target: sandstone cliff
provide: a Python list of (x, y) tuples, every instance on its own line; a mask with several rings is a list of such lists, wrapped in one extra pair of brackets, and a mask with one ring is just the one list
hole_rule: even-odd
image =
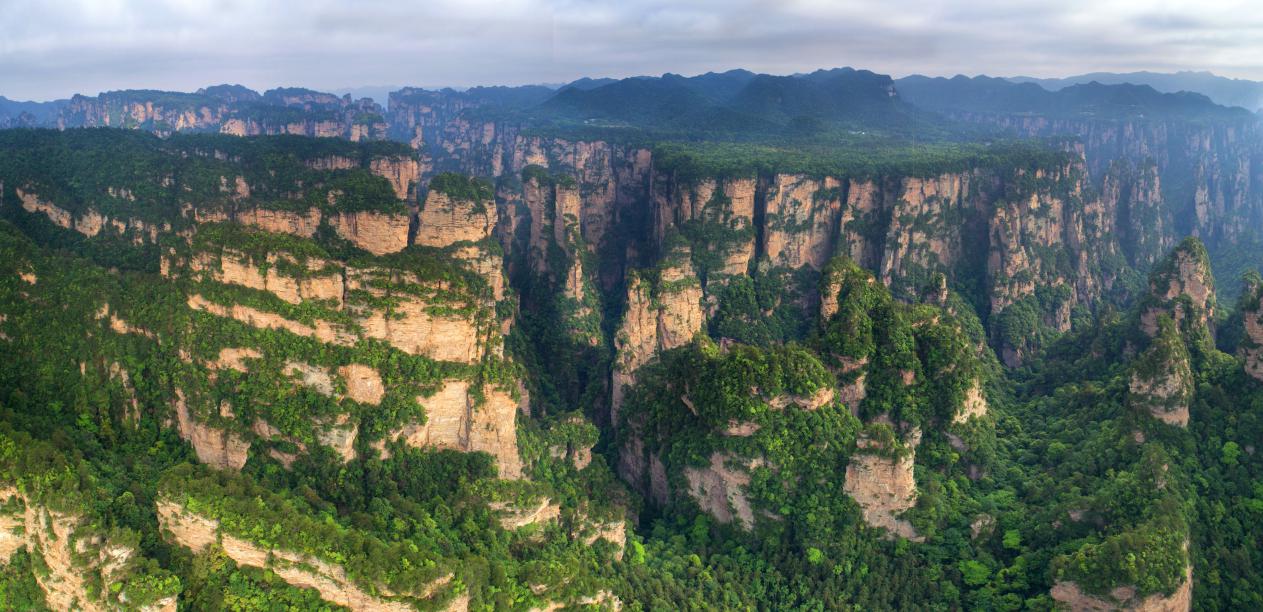
[(1115, 611), (1142, 612), (1186, 612), (1192, 608), (1192, 597), (1193, 581), (1191, 565), (1185, 569), (1185, 579), (1175, 591), (1169, 595), (1157, 593), (1142, 597), (1137, 597), (1135, 588), (1128, 586), (1116, 587), (1106, 596), (1097, 596), (1083, 592), (1075, 582), (1057, 582), (1050, 591), (1052, 598), (1065, 607), (1076, 612), (1102, 612)]
[(1213, 337), (1216, 301), (1214, 290), (1214, 281), (1208, 256), (1202, 242), (1195, 238), (1188, 238), (1179, 244), (1166, 259), (1155, 266), (1150, 275), (1149, 284), (1150, 293), (1142, 303), (1140, 325), (1143, 332), (1152, 337), (1159, 331), (1158, 320), (1161, 315), (1165, 314), (1171, 317), (1180, 331), (1190, 337), (1201, 336)]
[[(518, 452), (515, 422), (519, 403), (508, 392), (495, 387), (471, 388), (471, 383), (464, 380), (448, 380), (432, 396), (416, 398), (425, 411), (426, 419), (425, 424), (406, 424), (401, 428), (388, 434), (387, 440), (397, 440), (414, 447), (445, 448), (464, 451), (485, 451), (496, 459), (500, 477), (508, 479), (522, 478), (522, 463)], [(384, 441), (376, 445), (380, 452), (388, 453)]]
[(625, 387), (634, 382), (636, 370), (650, 361), (657, 352), (677, 347), (689, 342), (702, 327), (704, 320), (701, 303), (702, 293), (700, 285), (693, 275), (686, 248), (676, 251), (669, 263), (659, 270), (657, 276), (632, 273), (629, 278), (627, 307), (615, 339), (616, 359), (612, 381), (611, 422), (617, 423)]
[(0, 502), (7, 508), (0, 519), (0, 564), (5, 563), (16, 549), (24, 547), (41, 560), (44, 571), (35, 571), (35, 578), (50, 608), (56, 610), (81, 610), (85, 612), (104, 612), (108, 610), (137, 610), (141, 612), (175, 612), (177, 598), (173, 595), (160, 597), (152, 601), (139, 601), (142, 596), (131, 581), (141, 577), (134, 573), (141, 558), (134, 546), (115, 541), (103, 534), (90, 520), (79, 514), (56, 509), (30, 499), (15, 488), (8, 487), (0, 491)]
[[(342, 567), (302, 553), (260, 545), (223, 530), (219, 521), (189, 510), (172, 500), (160, 499), (157, 506), (159, 522), (173, 543), (186, 547), (197, 553), (205, 552), (214, 545), (237, 564), (270, 570), (287, 583), (299, 588), (315, 589), (325, 601), (357, 611), (407, 612), (423, 608), (421, 603), (443, 589), (452, 575), (418, 586), (410, 593), (394, 593), (383, 585), (365, 586), (352, 579)], [(442, 610), (456, 611), (468, 609), (468, 595), (458, 594), (440, 602)]]
[(1157, 318), (1151, 344), (1133, 365), (1129, 385), (1128, 402), (1131, 406), (1148, 412), (1164, 422), (1181, 427), (1187, 427), (1195, 385), (1188, 351), (1173, 321), (1164, 314)]
[(1244, 359), (1246, 373), (1258, 380), (1263, 380), (1263, 284), (1247, 284), (1241, 299), (1240, 313), (1242, 318), (1243, 336), (1238, 351), (1239, 356)]
[(900, 518), (901, 514), (915, 506), (917, 497), (916, 483), (913, 474), (914, 450), (921, 437), (918, 431), (903, 442), (880, 441), (875, 438), (864, 436), (857, 441), (857, 449), (847, 464), (844, 491), (859, 504), (865, 522), (871, 526), (886, 529), (889, 534), (920, 541), (919, 537), (911, 524)]

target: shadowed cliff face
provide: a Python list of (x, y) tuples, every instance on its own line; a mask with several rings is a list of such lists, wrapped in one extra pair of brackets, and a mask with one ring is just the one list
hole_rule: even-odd
[[(962, 119), (1003, 128), (1024, 137), (1067, 137), (1077, 139), (1077, 148), (1082, 151), (1094, 184), (1102, 185), (1105, 192), (1120, 189), (1130, 191), (1134, 262), (1152, 262), (1182, 235), (1196, 235), (1213, 248), (1243, 240), (1263, 219), (1263, 195), (1258, 167), (1262, 154), (1259, 125), (1251, 117), (1207, 123), (1156, 119), (1058, 119), (992, 114), (961, 114)], [(1133, 164), (1136, 170), (1118, 173), (1115, 163)], [(1158, 202), (1159, 215), (1145, 212)]]

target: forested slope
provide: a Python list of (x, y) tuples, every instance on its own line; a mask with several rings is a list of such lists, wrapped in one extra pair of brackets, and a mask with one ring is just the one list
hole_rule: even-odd
[[(1211, 255), (1245, 244), (1225, 228), (1255, 213), (1250, 189), (1200, 209), (1194, 225), (1160, 186), (1178, 160), (1096, 172), (1108, 149), (1001, 140), (912, 146), (898, 133), (862, 138), (879, 146), (582, 138), (459, 107), (538, 104), (543, 92), (483, 90), (452, 97), (443, 117), (418, 117), (416, 137), (440, 136), (433, 148), (304, 136), (156, 135), (120, 128), (0, 131), (0, 518), (0, 607), (20, 609), (556, 609), (564, 607), (695, 609), (1247, 609), (1260, 606), (1259, 520), (1263, 499), (1260, 285), (1224, 274)], [(729, 73), (667, 83), (706, 109), (716, 106), (791, 120), (800, 108), (769, 108), (754, 74)], [(912, 111), (885, 93), (817, 111), (843, 124)], [(888, 85), (870, 75), (841, 72), (796, 76), (810, 91)], [(313, 92), (278, 90), (269, 98), (291, 106), (333, 104)], [(602, 96), (577, 86), (567, 114)], [(1238, 139), (1215, 152), (1247, 151)]]

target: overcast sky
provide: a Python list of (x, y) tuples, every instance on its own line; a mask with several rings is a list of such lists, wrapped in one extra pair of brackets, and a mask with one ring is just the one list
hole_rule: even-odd
[(847, 65), (899, 76), (913, 73), (1060, 76), (1102, 70), (1209, 70), (1228, 76), (1263, 80), (1263, 14), (1256, 0), (1163, 1), (1159, 0), (711, 0), (432, 0), (421, 2), (366, 0), (0, 0), (0, 95), (15, 99), (44, 99), (123, 88), (189, 90), (215, 83), (240, 83), (260, 90), (282, 85), (326, 89), (380, 85), (458, 86), (563, 82), (582, 76), (623, 76), (672, 72), (689, 74), (740, 67), (762, 72), (787, 73)]

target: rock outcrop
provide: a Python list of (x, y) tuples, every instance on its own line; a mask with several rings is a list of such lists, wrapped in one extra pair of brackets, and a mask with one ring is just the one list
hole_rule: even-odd
[(917, 433), (905, 445), (896, 442), (892, 445), (867, 437), (861, 437), (857, 442), (857, 449), (848, 463), (845, 476), (844, 491), (859, 504), (865, 522), (871, 526), (886, 529), (889, 534), (917, 541), (921, 539), (911, 524), (900, 518), (901, 514), (915, 506), (917, 497), (917, 490), (913, 471), (915, 442), (920, 439)]
[(628, 300), (622, 323), (615, 338), (616, 358), (612, 383), (611, 422), (617, 423), (625, 388), (634, 382), (636, 371), (651, 360), (656, 353), (687, 344), (702, 328), (705, 319), (701, 304), (702, 289), (691, 269), (687, 250), (680, 250), (659, 270), (656, 280), (650, 275), (632, 273), (627, 282)]
[(1243, 359), (1245, 366), (1245, 372), (1257, 380), (1263, 380), (1263, 284), (1251, 284), (1247, 285), (1242, 295), (1240, 311), (1242, 317), (1243, 335), (1238, 351), (1239, 356)]
[[(177, 389), (174, 405), (180, 436), (191, 444), (200, 462), (221, 469), (240, 470), (247, 460), (251, 444), (238, 433), (199, 421), (190, 413), (185, 396), (182, 390)], [(227, 407), (220, 407), (223, 412)]]
[[(500, 477), (510, 479), (520, 478), (522, 474), (521, 460), (518, 453), (515, 422), (519, 403), (507, 392), (497, 387), (486, 386), (476, 395), (468, 380), (448, 380), (432, 396), (416, 398), (425, 410), (426, 420), (424, 424), (406, 424), (386, 437), (419, 448), (445, 448), (464, 451), (482, 451), (491, 454), (496, 460)], [(386, 452), (385, 443), (380, 443), (379, 450)]]
[(1182, 241), (1165, 260), (1156, 266), (1150, 276), (1149, 283), (1150, 294), (1142, 308), (1141, 319), (1141, 330), (1152, 338), (1158, 331), (1158, 318), (1163, 314), (1170, 316), (1182, 333), (1213, 335), (1216, 302), (1213, 276), (1208, 255), (1202, 242), (1194, 237)]
[[(315, 589), (325, 601), (357, 611), (368, 612), (411, 612), (420, 608), (411, 601), (427, 599), (452, 579), (450, 575), (426, 585), (418, 585), (413, 593), (396, 594), (381, 584), (370, 591), (350, 578), (344, 568), (302, 553), (257, 544), (224, 531), (217, 520), (193, 512), (170, 500), (160, 499), (156, 505), (160, 525), (174, 543), (201, 554), (216, 545), (237, 564), (269, 570), (294, 587)], [(468, 596), (460, 593), (441, 609), (449, 611), (467, 610)]]
[(497, 219), (497, 209), (494, 201), (477, 201), (453, 198), (447, 194), (432, 189), (427, 196), (419, 213), (415, 245), (443, 248), (459, 242), (478, 242), (490, 236)]
[(530, 504), (523, 506), (507, 502), (494, 502), (490, 504), (491, 509), (497, 513), (497, 519), (502, 528), (513, 532), (528, 526), (539, 525), (557, 521), (560, 515), (560, 506), (547, 497), (543, 497)]
[(26, 498), (14, 488), (0, 489), (0, 504), (17, 509), (14, 513), (0, 515), (0, 563), (5, 562), (18, 549), (24, 547), (42, 560), (43, 571), (34, 572), (36, 582), (43, 592), (47, 605), (54, 610), (80, 610), (84, 612), (104, 612), (108, 610), (133, 609), (143, 612), (176, 612), (176, 599), (174, 595), (143, 604), (128, 605), (128, 594), (135, 601), (136, 595), (130, 591), (127, 583), (140, 556), (135, 549), (110, 539), (84, 517), (73, 513), (54, 509)]
[(25, 190), (19, 188), (15, 190), (23, 209), (30, 213), (42, 214), (51, 222), (60, 227), (73, 230), (89, 238), (96, 237), (104, 231), (119, 236), (128, 238), (135, 244), (152, 243), (156, 242), (159, 234), (169, 232), (173, 229), (169, 223), (155, 223), (133, 218), (120, 219), (107, 217), (93, 208), (89, 208), (77, 216), (72, 212), (43, 199), (29, 187)]
[(1052, 588), (1050, 594), (1058, 603), (1075, 612), (1103, 612), (1116, 611), (1139, 612), (1188, 612), (1192, 606), (1192, 596), (1193, 580), (1191, 567), (1186, 567), (1184, 580), (1175, 591), (1169, 595), (1156, 593), (1143, 597), (1137, 597), (1135, 588), (1128, 586), (1116, 587), (1108, 595), (1098, 596), (1086, 593), (1074, 582), (1057, 582)]
[(1189, 409), (1192, 402), (1195, 386), (1188, 350), (1172, 319), (1162, 313), (1155, 321), (1154, 337), (1149, 346), (1132, 367), (1128, 391), (1128, 404), (1135, 408), (1147, 411), (1156, 418), (1172, 425), (1186, 428), (1189, 418)]
[(342, 212), (332, 216), (330, 221), (338, 235), (359, 247), (376, 255), (381, 255), (398, 252), (408, 246), (409, 216), (405, 213), (387, 213), (367, 211), (358, 212)]
[(968, 388), (963, 402), (958, 412), (953, 416), (952, 423), (964, 423), (974, 418), (979, 418), (985, 416), (988, 411), (988, 405), (982, 391), (981, 385), (975, 381), (975, 384)]
[(720, 453), (713, 453), (710, 458), (710, 464), (705, 468), (686, 466), (684, 472), (689, 494), (700, 507), (721, 523), (731, 523), (735, 520), (746, 530), (752, 529), (754, 525), (754, 514), (744, 488), (750, 484), (749, 470), (762, 465), (762, 461), (754, 460), (741, 463), (734, 458)]

